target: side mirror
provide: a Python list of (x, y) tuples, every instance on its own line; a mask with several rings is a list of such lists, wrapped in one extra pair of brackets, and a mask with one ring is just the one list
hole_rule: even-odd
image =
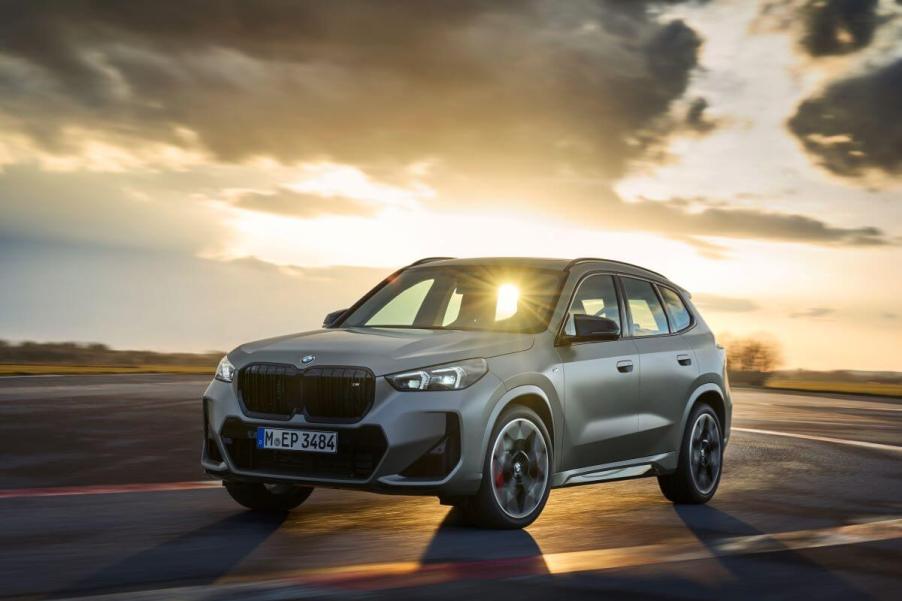
[(573, 315), (575, 335), (566, 337), (565, 340), (573, 342), (576, 341), (606, 341), (615, 340), (620, 337), (620, 328), (618, 323), (610, 319), (597, 316), (579, 314), (581, 315)]
[(347, 309), (343, 309), (334, 311), (327, 314), (323, 321), (322, 328), (329, 328), (333, 326), (347, 311)]

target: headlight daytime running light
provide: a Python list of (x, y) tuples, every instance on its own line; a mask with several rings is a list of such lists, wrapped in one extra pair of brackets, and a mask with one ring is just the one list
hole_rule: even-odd
[(236, 370), (234, 366), (229, 360), (227, 356), (226, 356), (221, 359), (216, 369), (215, 378), (218, 380), (229, 383), (232, 382)]
[(458, 390), (466, 388), (478, 381), (488, 370), (486, 359), (478, 358), (385, 376), (389, 383), (396, 389), (400, 391), (441, 391)]

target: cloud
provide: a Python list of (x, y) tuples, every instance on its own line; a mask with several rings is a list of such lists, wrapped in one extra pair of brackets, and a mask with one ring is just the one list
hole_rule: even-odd
[(902, 58), (890, 64), (858, 76), (839, 81), (829, 86), (821, 94), (803, 101), (788, 124), (790, 129), (801, 141), (807, 151), (816, 157), (825, 168), (841, 176), (853, 177), (860, 176), (871, 170), (878, 170), (891, 176), (902, 175)]
[(752, 312), (759, 309), (759, 305), (748, 299), (731, 297), (712, 294), (699, 293), (693, 295), (692, 299), (694, 304), (703, 310), (717, 312)]
[(622, 174), (627, 163), (660, 135), (660, 119), (686, 88), (702, 41), (683, 21), (660, 22), (653, 2), (531, 0), (518, 2), (270, 2), (253, 4), (216, 0), (196, 0), (177, 10), (161, 3), (102, 3), (73, 1), (46, 8), (30, 2), (7, 7), (0, 28), (0, 114), (13, 134), (25, 137), (45, 154), (79, 153), (78, 140), (66, 135), (66, 126), (76, 123), (100, 142), (128, 147), (129, 142), (206, 151), (215, 161), (238, 162), (266, 155), (288, 164), (322, 159), (390, 170), (427, 158), (464, 175), (567, 169), (609, 179)]
[[(724, 208), (713, 206), (699, 209), (693, 205), (699, 203), (684, 199), (674, 199), (667, 201), (645, 201), (626, 203), (611, 212), (610, 224), (662, 233), (677, 238), (701, 236), (756, 239), (825, 245), (862, 246), (880, 246), (893, 244), (882, 230), (872, 226), (848, 228), (832, 226), (822, 221), (802, 215), (766, 211), (752, 208)], [(716, 256), (718, 248), (707, 248)]]
[(805, 34), (801, 44), (811, 56), (837, 55), (852, 52), (867, 46), (873, 38), (875, 30), (882, 20), (877, 14), (878, 0), (810, 0), (804, 8), (805, 18)]
[(323, 196), (315, 194), (295, 191), (285, 188), (281, 188), (274, 191), (265, 192), (255, 191), (241, 191), (231, 194), (227, 201), (236, 208), (302, 218), (312, 218), (324, 215), (369, 216), (374, 214), (382, 207), (373, 203), (369, 203), (353, 198), (338, 196)]
[(789, 314), (791, 318), (818, 318), (833, 314), (835, 310), (830, 308), (822, 307), (815, 307)]
[(710, 105), (704, 97), (697, 97), (690, 103), (686, 113), (686, 123), (692, 129), (699, 132), (707, 132), (713, 129), (717, 125), (704, 114)]

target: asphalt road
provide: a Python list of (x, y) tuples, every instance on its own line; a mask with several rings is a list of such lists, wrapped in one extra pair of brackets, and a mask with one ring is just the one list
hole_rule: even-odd
[(317, 597), (414, 599), (519, 598), (798, 599), (902, 599), (902, 402), (892, 400), (734, 390), (734, 434), (726, 455), (724, 478), (716, 498), (704, 507), (675, 507), (663, 499), (653, 478), (555, 490), (541, 518), (526, 531), (488, 532), (458, 526), (454, 513), (429, 498), (394, 497), (320, 489), (298, 510), (282, 518), (260, 518), (238, 508), (221, 489), (204, 483), (198, 464), (201, 425), (199, 399), (208, 379), (176, 376), (0, 378), (0, 597), (55, 598), (106, 595), (143, 599), (295, 599)]

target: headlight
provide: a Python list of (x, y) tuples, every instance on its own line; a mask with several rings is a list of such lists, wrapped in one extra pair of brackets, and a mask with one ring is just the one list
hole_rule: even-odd
[(236, 371), (234, 365), (229, 360), (226, 355), (219, 363), (215, 374), (215, 378), (224, 382), (232, 382), (235, 371)]
[(417, 370), (385, 376), (389, 383), (399, 391), (422, 391), (457, 390), (466, 388), (478, 381), (488, 370), (486, 359), (478, 358)]

